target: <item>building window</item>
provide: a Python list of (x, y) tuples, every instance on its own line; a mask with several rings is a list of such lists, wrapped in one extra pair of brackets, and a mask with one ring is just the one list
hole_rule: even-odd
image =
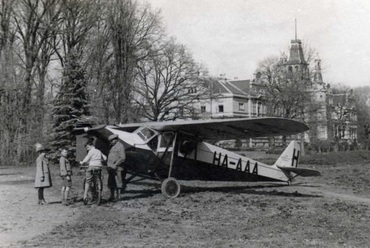
[(205, 113), (206, 111), (206, 106), (201, 106), (201, 113)]
[(222, 113), (223, 111), (224, 113), (224, 106), (223, 105), (219, 105), (218, 108), (218, 112)]
[(257, 109), (257, 105), (256, 101), (252, 101), (252, 115), (256, 115), (257, 113), (256, 114)]
[(244, 103), (239, 103), (239, 111), (245, 111), (245, 108)]
[(185, 115), (184, 114), (184, 107), (180, 107), (178, 110), (178, 114), (181, 116)]
[(188, 88), (188, 93), (197, 93), (197, 88), (195, 87), (192, 87)]

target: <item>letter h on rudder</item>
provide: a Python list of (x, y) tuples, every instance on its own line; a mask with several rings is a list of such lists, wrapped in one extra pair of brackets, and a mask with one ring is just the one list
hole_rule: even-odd
[(296, 149), (293, 150), (292, 162), (291, 166), (293, 167), (297, 167), (298, 166), (298, 162), (300, 151), (298, 150), (296, 155)]

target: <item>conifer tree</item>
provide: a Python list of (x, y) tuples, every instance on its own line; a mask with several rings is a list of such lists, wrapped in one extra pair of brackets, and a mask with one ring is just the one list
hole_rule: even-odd
[(53, 109), (52, 107), (53, 128), (52, 141), (50, 142), (53, 148), (54, 152), (50, 158), (54, 159), (58, 157), (58, 152), (60, 148), (67, 147), (71, 149), (74, 157), (75, 145), (75, 136), (71, 133), (79, 120), (90, 115), (87, 92), (87, 82), (85, 74), (85, 71), (80, 64), (78, 58), (71, 53), (67, 58), (63, 75), (63, 81), (60, 90), (55, 99)]

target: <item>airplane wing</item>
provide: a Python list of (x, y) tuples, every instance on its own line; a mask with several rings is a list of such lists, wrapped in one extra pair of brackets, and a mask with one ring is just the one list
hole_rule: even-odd
[(146, 126), (153, 129), (161, 132), (166, 131), (180, 131), (195, 135), (200, 139), (213, 140), (242, 139), (258, 137), (263, 137), (295, 134), (309, 130), (308, 126), (303, 123), (294, 120), (281, 118), (274, 118), (249, 118), (227, 119), (195, 120), (170, 121), (162, 122), (156, 122), (140, 123), (119, 125), (113, 128), (130, 132), (142, 126)]
[(106, 129), (105, 130), (106, 125), (98, 125), (98, 126), (86, 128), (87, 127), (78, 127), (73, 129), (73, 133), (74, 135), (87, 134), (95, 136), (98, 138), (103, 139), (107, 139), (112, 133)]

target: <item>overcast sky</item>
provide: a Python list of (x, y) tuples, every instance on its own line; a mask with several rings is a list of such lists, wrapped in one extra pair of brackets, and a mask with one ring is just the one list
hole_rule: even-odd
[(316, 50), (321, 58), (324, 71), (323, 78), (326, 83), (335, 84), (339, 83), (353, 87), (357, 86), (370, 85), (370, 1), (366, 0), (209, 0), (147, 0), (153, 8), (162, 10), (163, 21), (168, 34), (177, 37), (178, 42), (186, 45), (192, 53), (196, 60), (206, 65), (211, 75), (215, 76), (225, 73), (228, 78), (251, 79), (259, 61), (269, 56), (279, 56), (282, 51), (288, 53), (290, 40), (294, 38), (294, 19), (297, 19), (298, 29), (298, 38)]

